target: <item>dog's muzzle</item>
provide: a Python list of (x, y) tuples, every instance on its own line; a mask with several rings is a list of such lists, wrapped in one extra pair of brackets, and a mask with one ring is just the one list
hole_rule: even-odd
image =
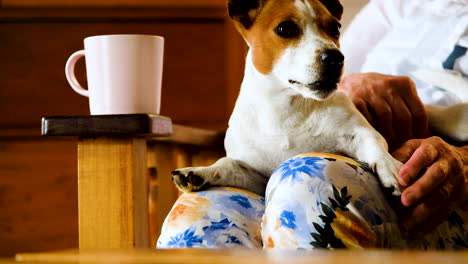
[(326, 49), (319, 55), (322, 67), (321, 76), (320, 80), (306, 85), (309, 88), (315, 90), (329, 90), (327, 91), (335, 90), (340, 79), (344, 62), (344, 57), (342, 53), (337, 49)]
[(333, 91), (337, 89), (337, 85), (340, 79), (344, 62), (344, 57), (342, 53), (337, 49), (327, 49), (322, 52), (319, 56), (320, 64), (320, 78), (314, 82), (310, 83), (304, 83), (294, 80), (290, 79), (289, 84), (305, 87), (315, 92), (320, 94), (320, 97), (325, 97), (332, 93)]

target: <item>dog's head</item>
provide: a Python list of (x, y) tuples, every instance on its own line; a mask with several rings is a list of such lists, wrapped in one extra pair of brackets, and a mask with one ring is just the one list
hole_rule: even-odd
[(342, 72), (344, 57), (339, 50), (340, 20), (344, 8), (338, 0), (228, 0), (228, 15), (233, 19), (236, 27), (247, 42), (251, 50), (253, 64), (257, 71), (265, 75), (271, 75), (279, 80), (283, 85), (291, 88), (298, 93), (305, 97), (320, 100), (326, 99), (336, 88)]

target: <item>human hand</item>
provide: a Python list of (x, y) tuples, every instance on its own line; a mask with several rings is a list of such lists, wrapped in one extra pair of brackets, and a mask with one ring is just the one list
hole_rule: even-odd
[(431, 137), (426, 139), (417, 139), (411, 140), (405, 143), (397, 150), (392, 154), (396, 159), (404, 163), (399, 172), (398, 179), (399, 183), (406, 188), (403, 192), (401, 198), (401, 202), (407, 209), (404, 215), (401, 223), (403, 228), (413, 234), (424, 234), (431, 231), (448, 218), (451, 212), (455, 209), (468, 201), (468, 146), (462, 147), (456, 147), (448, 144), (438, 137)]
[(415, 138), (425, 138), (428, 134), (428, 126), (427, 115), (423, 104), (417, 94), (414, 82), (410, 78), (403, 76), (398, 76), (386, 75), (375, 73), (363, 73), (359, 74), (353, 74), (343, 78), (339, 84), (338, 89), (348, 95), (357, 108), (377, 131), (386, 139), (389, 146), (389, 150), (392, 151), (408, 140)]

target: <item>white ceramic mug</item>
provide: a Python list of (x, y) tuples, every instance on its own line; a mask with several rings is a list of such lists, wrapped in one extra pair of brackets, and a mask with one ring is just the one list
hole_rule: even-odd
[[(131, 114), (136, 113), (159, 114), (160, 110), (162, 75), (164, 44), (164, 38), (159, 36), (145, 35), (103, 35), (84, 38), (84, 49), (73, 53), (68, 60), (65, 68), (66, 78), (73, 89), (78, 93), (89, 98), (91, 115), (120, 114)], [(88, 89), (84, 89), (77, 80), (74, 73), (75, 64), (81, 57), (85, 57), (88, 85)]]

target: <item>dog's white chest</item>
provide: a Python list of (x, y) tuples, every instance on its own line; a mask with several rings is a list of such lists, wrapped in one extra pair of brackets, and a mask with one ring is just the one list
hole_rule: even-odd
[(230, 126), (227, 134), (225, 143), (227, 154), (229, 157), (247, 162), (265, 174), (269, 174), (280, 164), (289, 158), (302, 153), (311, 152), (323, 152), (338, 153), (337, 149), (336, 138), (344, 131), (349, 131), (349, 129), (342, 130), (337, 128), (337, 124), (351, 122), (347, 117), (349, 112), (341, 106), (334, 110), (333, 107), (307, 106), (302, 101), (299, 105), (292, 104), (290, 109), (273, 112), (269, 112), (267, 119), (263, 114), (262, 108), (246, 112), (235, 112), (231, 118)]

